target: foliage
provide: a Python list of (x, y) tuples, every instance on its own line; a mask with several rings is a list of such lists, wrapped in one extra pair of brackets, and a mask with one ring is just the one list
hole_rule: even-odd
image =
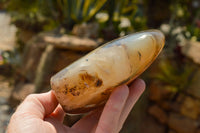
[(37, 22), (43, 23), (45, 22), (44, 28), (48, 29), (49, 28), (53, 27), (54, 28), (57, 26), (61, 25), (65, 25), (69, 26), (66, 28), (68, 28), (72, 25), (70, 24), (86, 22), (90, 20), (102, 7), (105, 4), (106, 0), (100, 0), (102, 1), (94, 0), (13, 0), (9, 2), (8, 6), (8, 10), (11, 11), (15, 20), (18, 19), (25, 21), (27, 21), (27, 23), (39, 23)]
[(185, 33), (184, 34), (185, 38), (189, 39), (187, 40), (191, 39), (193, 41), (200, 41), (200, 26), (196, 27), (198, 26), (192, 25), (187, 25), (187, 27), (185, 28), (187, 28)]
[(146, 29), (146, 20), (143, 13), (142, 3), (141, 3), (137, 0), (114, 0), (111, 2), (109, 2), (107, 6), (109, 7), (113, 7), (114, 8), (109, 8), (108, 11), (110, 18), (109, 16), (109, 21), (110, 23), (119, 24), (119, 25), (117, 25), (120, 30), (123, 30), (123, 27), (120, 27), (120, 24), (118, 23), (122, 23), (120, 21), (124, 20), (121, 18), (128, 18), (130, 22), (131, 23), (129, 27), (127, 27), (129, 31), (130, 30), (135, 31), (142, 30)]
[(119, 37), (119, 35), (122, 36), (131, 32), (147, 29), (146, 23), (146, 19), (144, 16), (142, 3), (138, 0), (108, 0), (104, 7), (102, 8), (101, 12), (96, 15), (97, 20), (100, 24), (101, 29), (105, 29), (110, 31), (106, 31), (112, 33), (109, 29), (112, 29)]
[[(70, 30), (73, 26), (75, 24), (83, 23), (87, 22), (94, 21), (94, 16), (100, 11), (108, 13), (109, 18), (102, 28), (104, 28), (109, 25), (113, 25), (117, 33), (119, 33), (122, 31), (133, 31), (142, 30), (146, 28), (146, 20), (143, 16), (142, 9), (141, 7), (140, 9), (138, 0), (100, 0), (102, 1), (96, 0), (10, 0), (8, 4), (8, 9), (11, 13), (13, 17), (12, 18), (13, 22), (21, 22), (26, 29), (32, 27), (38, 28), (40, 30), (50, 30), (56, 27), (60, 26)], [(120, 27), (120, 23), (122, 23), (124, 17), (130, 21), (130, 25), (127, 27)]]
[[(22, 26), (25, 26), (25, 29), (34, 27), (39, 29), (35, 31), (44, 30), (50, 30), (56, 27), (60, 26), (65, 28), (71, 30), (74, 24), (94, 21), (94, 17), (99, 11), (104, 12), (108, 14), (108, 20), (104, 24), (100, 23), (102, 28), (112, 26), (115, 32), (119, 34), (123, 32), (124, 34), (135, 31), (147, 29), (147, 17), (144, 13), (145, 9), (145, 0), (141, 1), (137, 0), (84, 0), (8, 0), (8, 10), (12, 12), (14, 22), (19, 22), (23, 21)], [(169, 12), (170, 16), (169, 24), (172, 29), (180, 26), (186, 29), (182, 34), (188, 39), (200, 40), (200, 35), (199, 37), (200, 29), (200, 7), (199, 9), (200, 3), (198, 0), (172, 0), (174, 1), (167, 1), (170, 2), (169, 7), (171, 12)], [(147, 6), (151, 6), (151, 4), (146, 2)], [(170, 36), (170, 38), (175, 39), (174, 36)], [(156, 6), (159, 8), (159, 5)], [(6, 1), (2, 0), (0, 1)]]
[(7, 0), (0, 0), (0, 10), (4, 10), (7, 4)]
[(13, 50), (15, 51), (3, 51), (0, 56), (0, 58), (1, 56), (3, 60), (3, 64), (11, 64), (16, 67), (20, 65), (20, 56), (17, 50)]
[(103, 6), (106, 2), (106, 0), (100, 0), (102, 1), (94, 0), (42, 0), (42, 2), (41, 2), (44, 8), (43, 8), (41, 12), (47, 17), (51, 20), (53, 19), (55, 22), (55, 20), (59, 21), (56, 23), (60, 23), (64, 25), (69, 25), (75, 23), (81, 23), (89, 21)]
[(163, 82), (173, 86), (179, 90), (176, 91), (180, 91), (184, 89), (188, 86), (191, 81), (194, 74), (196, 70), (196, 68), (195, 67), (190, 65), (191, 64), (184, 63), (186, 64), (182, 63), (180, 66), (177, 62), (175, 62), (165, 59), (162, 60), (161, 59), (158, 65), (159, 65), (159, 69), (158, 73), (154, 74), (153, 77), (154, 78), (158, 79)]
[(185, 29), (183, 33), (186, 38), (186, 39), (190, 39), (195, 38), (195, 42), (196, 40), (200, 41), (200, 24), (199, 26), (200, 18), (200, 1), (196, 0), (174, 0), (171, 5), (170, 7), (171, 11), (171, 18), (169, 24), (174, 27), (180, 26), (185, 27)]
[(1, 50), (0, 52), (0, 66), (4, 64), (4, 61)]

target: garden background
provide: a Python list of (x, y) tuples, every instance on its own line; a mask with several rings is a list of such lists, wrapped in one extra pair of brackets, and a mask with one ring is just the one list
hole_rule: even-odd
[[(145, 80), (147, 87), (145, 92), (131, 112), (121, 132), (124, 133), (200, 133), (200, 0), (100, 0), (0, 0), (0, 133), (5, 132), (8, 123), (11, 115), (19, 104), (28, 94), (45, 92), (50, 90), (49, 80), (52, 75), (97, 47), (109, 41), (122, 36), (139, 31), (149, 29), (159, 29), (165, 34), (166, 40), (164, 49), (156, 60), (147, 71), (140, 76)], [(78, 116), (66, 116), (64, 124), (71, 125), (82, 117)]]

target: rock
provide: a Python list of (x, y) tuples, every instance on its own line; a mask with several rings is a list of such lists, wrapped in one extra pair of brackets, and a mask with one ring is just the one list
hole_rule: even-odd
[(0, 30), (1, 28), (0, 33), (0, 50), (6, 51), (9, 50), (14, 50), (15, 43), (16, 39), (15, 40), (15, 35), (17, 31), (17, 30), (16, 26), (10, 24), (10, 20), (11, 18), (9, 14), (5, 12), (0, 12)]
[(116, 28), (111, 24), (107, 26), (105, 26), (107, 27), (102, 30), (102, 35), (105, 40), (112, 40), (117, 38), (118, 37), (119, 37), (118, 33), (116, 32)]
[(171, 105), (171, 111), (178, 112), (180, 112), (180, 106), (182, 105), (176, 102), (172, 102)]
[(73, 62), (78, 59), (85, 55), (85, 53), (70, 51), (72, 50), (62, 50), (56, 49), (55, 52), (56, 57), (54, 57), (54, 64), (56, 65), (53, 65), (52, 74), (54, 74), (59, 71), (61, 70), (72, 63)]
[(6, 131), (7, 126), (9, 122), (10, 116), (11, 115), (0, 114), (0, 133), (5, 133)]
[(57, 72), (63, 68), (63, 65), (57, 64), (56, 64), (55, 59), (61, 59), (63, 60), (58, 62), (64, 64), (64, 68), (65, 67), (70, 64), (84, 55), (89, 51), (98, 47), (99, 43), (91, 39), (87, 38), (80, 38), (75, 36), (67, 35), (59, 35), (49, 32), (47, 33), (42, 33), (37, 36), (33, 37), (28, 43), (26, 46), (23, 58), (22, 70), (23, 74), (27, 78), (29, 82), (34, 82), (35, 78), (35, 74), (39, 63), (42, 56), (48, 44), (49, 45), (53, 45), (53, 46), (55, 50), (52, 50), (55, 52), (53, 58), (51, 59), (53, 63), (51, 64), (55, 64), (57, 65), (51, 65), (49, 70), (47, 71), (51, 72), (51, 69), (56, 70), (52, 67), (62, 66), (62, 68), (54, 72)]
[(200, 129), (197, 129), (196, 133), (200, 133)]
[[(7, 81), (2, 82), (4, 81), (0, 81), (0, 96), (1, 98), (5, 98), (5, 99), (9, 97), (10, 96), (11, 88), (13, 87), (10, 87), (10, 83)], [(3, 80), (8, 80), (6, 79), (5, 79)], [(0, 101), (0, 103), (1, 103), (1, 102)]]
[(151, 117), (147, 116), (144, 120), (142, 124), (141, 131), (138, 133), (165, 133), (165, 129), (164, 125), (161, 124), (157, 122)]
[(166, 111), (169, 111), (180, 112), (181, 103), (183, 103), (178, 101), (181, 100), (181, 96), (183, 96), (179, 94), (178, 99), (177, 97), (176, 101), (165, 99), (166, 100), (161, 100), (157, 103), (159, 106), (160, 107)]
[[(149, 63), (150, 63), (155, 59), (155, 55), (159, 53), (158, 51), (162, 50), (164, 43), (164, 35), (159, 31), (154, 30), (150, 31), (139, 32), (135, 34), (131, 34), (123, 38), (120, 38), (113, 41), (107, 43), (101, 47), (96, 49), (59, 72), (51, 78), (51, 87), (55, 92), (57, 99), (64, 109), (66, 113), (80, 113), (87, 112), (105, 103), (110, 94), (113, 90), (113, 87), (119, 85), (123, 82), (125, 84), (134, 79), (145, 70)], [(155, 38), (156, 42), (151, 42), (148, 37), (152, 38), (151, 35)], [(127, 51), (121, 48), (121, 46), (125, 47), (129, 50)], [(148, 40), (145, 44), (143, 40)], [(137, 42), (136, 44), (132, 45), (136, 40)], [(84, 78), (89, 76), (91, 78)], [(139, 39), (141, 35), (142, 39)], [(86, 105), (92, 105), (87, 107)]]
[[(17, 79), (21, 82), (15, 82), (18, 84), (26, 82), (31, 83), (36, 83), (36, 91), (38, 92), (42, 92), (46, 88), (48, 88), (50, 83), (49, 82), (52, 75), (53, 75), (62, 69), (83, 56), (91, 50), (95, 49), (100, 44), (95, 41), (91, 39), (87, 38), (81, 38), (76, 36), (61, 34), (57, 34), (54, 31), (50, 32), (42, 33), (34, 37), (30, 40), (26, 46), (25, 51), (23, 57), (23, 61), (21, 69), (21, 72), (23, 76), (23, 80)], [(51, 50), (48, 49), (51, 47)]]
[(7, 126), (10, 119), (10, 117), (12, 114), (12, 109), (8, 104), (8, 99), (12, 90), (13, 86), (9, 83), (12, 83), (12, 80), (8, 79), (8, 77), (3, 77), (5, 76), (0, 75), (0, 133), (5, 133), (6, 131)]
[(168, 133), (177, 133), (173, 130), (169, 130)]
[(184, 101), (185, 95), (181, 93), (178, 93), (178, 96), (177, 96), (175, 101), (171, 101), (170, 106), (170, 110), (168, 111), (173, 111), (179, 113), (180, 111), (181, 106), (183, 101)]
[(154, 81), (156, 80), (152, 81), (150, 85), (149, 86), (150, 93), (149, 96), (150, 100), (155, 101), (160, 101), (162, 98), (162, 92), (163, 94), (162, 90), (163, 86), (162, 85), (159, 81)]
[(54, 49), (53, 45), (47, 45), (41, 57), (40, 62), (38, 65), (36, 73), (36, 76), (34, 82), (35, 88), (35, 92), (37, 93), (44, 92), (44, 89), (46, 89), (45, 83), (46, 79), (50, 79), (49, 78), (45, 78), (49, 75), (51, 68), (51, 67), (53, 64), (54, 53)]
[(184, 101), (185, 97), (187, 96), (182, 93), (179, 93), (179, 94), (176, 99), (176, 103), (180, 104)]
[(21, 101), (25, 99), (25, 97), (29, 95), (30, 94), (34, 93), (35, 92), (35, 88), (34, 84), (25, 84), (21, 83), (19, 84), (14, 88), (12, 92), (9, 100), (9, 104), (13, 107), (17, 107), (15, 106), (18, 105)]
[(0, 112), (7, 112), (9, 110), (9, 106), (4, 104), (5, 105), (1, 105), (0, 108)]
[(25, 99), (27, 97), (25, 96), (29, 96), (28, 95), (33, 93), (35, 88), (34, 84), (25, 84), (17, 86), (17, 88), (13, 90), (15, 91), (12, 93), (15, 98), (21, 101)]
[(61, 36), (44, 36), (44, 38), (43, 38), (45, 43), (49, 44), (53, 44), (55, 48), (68, 49), (68, 50), (83, 51), (89, 51), (95, 49), (98, 45), (99, 44), (95, 41), (91, 39), (83, 37), (81, 38), (76, 36), (68, 35), (63, 35)]
[(168, 124), (169, 127), (178, 133), (195, 133), (196, 130), (198, 126), (198, 123), (194, 120), (191, 119), (179, 114), (175, 113), (170, 113)]
[(18, 30), (18, 32), (16, 36), (17, 36), (18, 41), (23, 42), (21, 43), (27, 44), (27, 43), (31, 38), (37, 34), (38, 33), (36, 33), (32, 31), (27, 29), (22, 29), (24, 30)]
[(193, 119), (197, 119), (198, 117), (200, 105), (199, 101), (193, 98), (189, 97), (185, 97), (185, 98), (181, 106), (181, 110), (180, 108), (181, 115), (182, 114)]
[(163, 124), (167, 123), (168, 119), (168, 117), (166, 113), (158, 106), (156, 105), (152, 105), (154, 106), (149, 107), (148, 111), (149, 113), (150, 114), (156, 118), (159, 122)]
[(74, 34), (76, 36), (90, 38), (96, 39), (98, 37), (99, 33), (99, 24), (97, 23), (87, 23), (89, 24), (84, 23), (79, 25), (78, 24), (74, 26), (72, 30), (72, 34)]
[(183, 46), (181, 51), (182, 51), (183, 54), (192, 59), (195, 63), (200, 64), (200, 51), (199, 53), (200, 49), (200, 42), (194, 42), (190, 41), (186, 43), (187, 44)]
[(163, 84), (161, 81), (158, 81), (154, 80), (154, 82), (153, 80), (149, 86), (150, 93), (149, 96), (150, 100), (159, 102), (165, 99), (169, 99), (173, 96), (175, 92), (172, 90), (174, 88), (171, 86)]
[(41, 56), (44, 50), (45, 50), (46, 44), (41, 41), (43, 36), (45, 35), (41, 34), (40, 35), (33, 37), (28, 43), (25, 47), (25, 50), (23, 54), (22, 61), (21, 73), (25, 76), (28, 81), (33, 82), (35, 78), (35, 74), (37, 69), (37, 67), (40, 61)]
[(164, 101), (160, 101), (158, 104), (161, 108), (167, 111), (169, 111), (171, 108), (172, 103), (170, 101), (166, 100)]
[(0, 106), (2, 104), (6, 104), (7, 103), (7, 99), (6, 98), (2, 98), (0, 95)]

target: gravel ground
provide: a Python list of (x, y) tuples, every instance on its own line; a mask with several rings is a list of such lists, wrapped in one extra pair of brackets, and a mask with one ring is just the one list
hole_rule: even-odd
[(7, 102), (13, 87), (11, 86), (9, 80), (4, 77), (0, 76), (0, 133), (4, 133), (6, 129), (8, 123), (11, 115), (12, 115), (13, 111), (10, 106), (9, 106)]

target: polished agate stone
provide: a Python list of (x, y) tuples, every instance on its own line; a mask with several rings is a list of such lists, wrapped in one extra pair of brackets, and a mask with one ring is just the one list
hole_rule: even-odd
[(144, 71), (148, 68), (158, 55), (162, 49), (164, 45), (165, 39), (164, 35), (158, 30), (148, 30), (146, 31), (140, 32), (133, 34), (128, 35), (118, 39), (114, 40), (103, 45), (88, 54), (65, 68), (59, 72), (51, 78), (51, 85), (52, 89), (56, 96), (59, 102), (62, 106), (66, 113), (74, 114), (87, 112), (93, 109), (104, 105), (109, 97), (112, 91), (118, 86), (124, 84), (128, 84), (137, 77)]

